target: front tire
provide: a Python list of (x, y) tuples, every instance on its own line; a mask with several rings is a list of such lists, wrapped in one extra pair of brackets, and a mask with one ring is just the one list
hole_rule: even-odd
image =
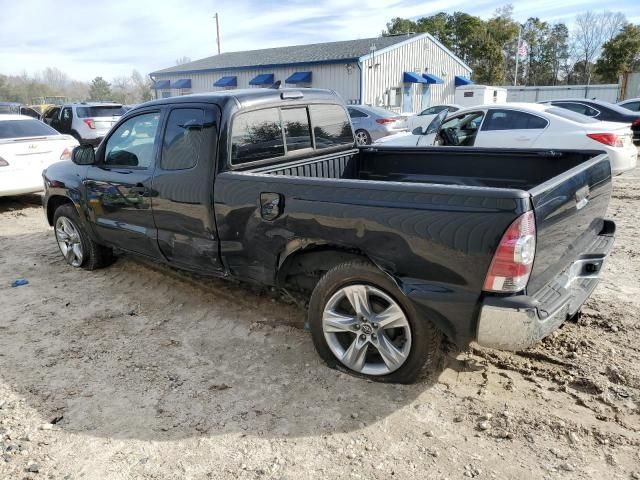
[(106, 266), (113, 262), (113, 254), (112, 249), (98, 244), (91, 239), (83, 228), (76, 210), (74, 206), (70, 204), (64, 204), (57, 208), (54, 214), (54, 233), (60, 250), (67, 263), (74, 267), (88, 270), (92, 270)]
[(309, 322), (315, 348), (328, 366), (342, 370), (354, 375), (380, 382), (399, 383), (412, 383), (436, 366), (441, 355), (441, 335), (428, 320), (420, 318), (412, 305), (389, 277), (372, 264), (362, 260), (357, 260), (341, 264), (331, 269), (321, 278), (311, 296), (309, 307)]

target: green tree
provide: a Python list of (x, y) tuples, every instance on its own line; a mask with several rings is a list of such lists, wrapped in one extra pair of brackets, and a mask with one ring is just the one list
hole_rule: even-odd
[(624, 27), (621, 32), (608, 41), (603, 45), (601, 57), (597, 61), (595, 69), (598, 74), (607, 82), (617, 82), (620, 74), (630, 71), (640, 66), (640, 26), (628, 24)]
[(386, 24), (387, 30), (382, 34), (393, 35), (414, 32), (419, 32), (416, 22), (398, 17), (396, 17)]
[(111, 87), (110, 83), (103, 79), (102, 77), (98, 76), (93, 79), (90, 85), (89, 92), (89, 99), (95, 101), (106, 100), (111, 99)]
[(512, 8), (508, 6), (497, 10), (491, 19), (484, 21), (478, 17), (462, 12), (455, 12), (451, 14), (440, 12), (430, 16), (420, 18), (416, 21), (400, 18), (394, 18), (387, 25), (387, 34), (394, 34), (412, 32), (421, 33), (428, 32), (441, 43), (459, 57), (474, 70), (474, 79), (480, 83), (503, 83), (505, 76), (505, 49), (508, 43), (517, 36), (518, 28), (512, 17)]

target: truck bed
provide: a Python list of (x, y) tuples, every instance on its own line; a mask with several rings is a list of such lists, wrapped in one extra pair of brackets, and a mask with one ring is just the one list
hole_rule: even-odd
[(368, 147), (357, 150), (254, 169), (250, 172), (257, 173), (303, 177), (403, 182), (529, 190), (587, 161), (601, 152), (520, 150), (502, 150), (478, 148), (440, 147), (415, 148), (411, 147)]

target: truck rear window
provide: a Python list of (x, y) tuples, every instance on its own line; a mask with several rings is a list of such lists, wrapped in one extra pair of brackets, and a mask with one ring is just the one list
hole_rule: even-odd
[(98, 106), (78, 107), (76, 108), (77, 116), (80, 118), (110, 117), (115, 116), (122, 116), (126, 111), (122, 106), (118, 105), (112, 106)]
[(10, 120), (0, 121), (0, 139), (38, 137), (45, 136), (58, 135), (59, 133), (55, 130), (42, 122), (34, 119), (29, 119), (27, 120)]

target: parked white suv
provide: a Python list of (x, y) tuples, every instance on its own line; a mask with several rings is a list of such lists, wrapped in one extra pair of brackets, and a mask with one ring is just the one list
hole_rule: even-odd
[(97, 146), (110, 129), (127, 110), (121, 104), (109, 103), (74, 103), (61, 106), (58, 116), (51, 120), (51, 126), (61, 133), (63, 133), (71, 135), (82, 144), (88, 144)]

